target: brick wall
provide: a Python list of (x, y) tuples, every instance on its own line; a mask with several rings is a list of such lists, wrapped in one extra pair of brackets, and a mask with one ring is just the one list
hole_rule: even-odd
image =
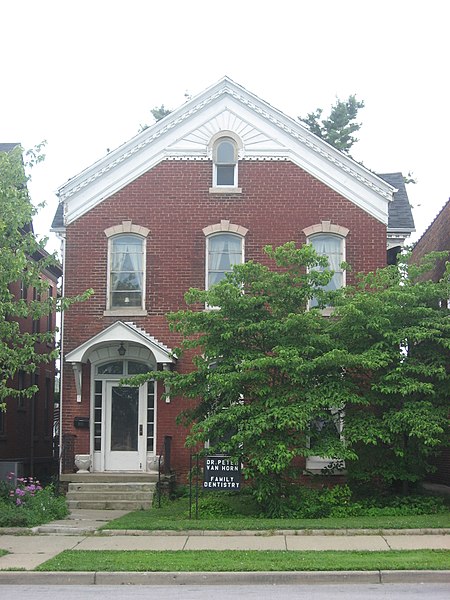
[[(24, 476), (35, 475), (42, 477), (50, 476), (53, 467), (53, 430), (55, 367), (55, 360), (37, 365), (35, 373), (25, 373), (22, 381), (23, 387), (28, 387), (34, 384), (38, 385), (39, 391), (31, 398), (24, 398), (20, 403), (17, 397), (6, 397), (6, 412), (2, 414), (3, 426), (0, 432), (0, 460), (21, 462), (24, 466)], [(53, 332), (56, 327), (56, 313), (49, 316), (44, 315), (40, 318), (39, 331), (43, 333), (50, 328)], [(33, 320), (29, 318), (23, 318), (18, 320), (21, 332), (32, 334), (33, 330)], [(54, 348), (54, 343), (42, 343), (36, 344), (36, 352), (43, 354), (49, 354)], [(43, 279), (48, 287), (52, 286), (52, 296), (56, 298), (57, 290), (56, 281), (43, 275)], [(21, 292), (20, 281), (10, 285), (10, 291), (16, 298), (20, 298)], [(19, 389), (19, 376), (17, 372), (10, 384), (14, 389)], [(33, 300), (33, 290), (30, 286), (27, 291), (27, 300)]]
[[(414, 247), (412, 254), (412, 261), (417, 262), (427, 254), (433, 251), (450, 251), (450, 199)], [(436, 468), (436, 472), (429, 477), (429, 481), (450, 485), (450, 448), (443, 448), (439, 456), (433, 462)], [(442, 276), (445, 269), (445, 260), (439, 260), (432, 272), (424, 274), (423, 279), (431, 279), (437, 282)]]
[[(179, 338), (168, 330), (165, 313), (186, 307), (182, 296), (190, 286), (204, 288), (205, 276), (205, 239), (202, 229), (225, 219), (249, 229), (245, 239), (245, 258), (268, 263), (262, 249), (266, 244), (279, 245), (292, 240), (299, 244), (306, 241), (302, 229), (326, 220), (350, 229), (346, 241), (346, 259), (353, 267), (346, 280), (352, 284), (352, 272), (371, 271), (386, 264), (386, 227), (381, 223), (289, 161), (242, 161), (239, 165), (239, 184), (242, 194), (209, 194), (212, 177), (212, 163), (205, 161), (169, 161), (160, 164), (74, 222), (67, 229), (67, 245), (65, 271), (65, 293), (70, 296), (88, 288), (96, 290), (94, 296), (85, 303), (75, 305), (66, 313), (64, 327), (64, 350), (65, 354), (115, 321), (116, 317), (105, 317), (107, 274), (107, 239), (103, 230), (127, 220), (150, 229), (147, 241), (147, 278), (146, 301), (147, 316), (129, 318), (169, 347), (178, 346)], [(188, 452), (183, 448), (185, 432), (175, 424), (175, 418), (182, 408), (176, 398), (169, 405), (158, 399), (158, 452), (164, 435), (173, 435), (172, 463), (179, 468), (187, 468)], [(64, 430), (72, 433), (73, 417), (82, 409), (75, 403), (75, 389), (72, 369), (66, 365), (64, 372)], [(77, 432), (75, 453), (88, 452), (88, 432)], [(89, 403), (89, 387), (83, 383), (83, 415)], [(176, 367), (184, 373), (191, 367), (185, 358)]]
[[(423, 235), (416, 244), (412, 252), (412, 258), (413, 262), (417, 262), (427, 254), (433, 251), (450, 251), (450, 200), (449, 200)], [(425, 275), (424, 277), (437, 281), (442, 277), (445, 267), (445, 260), (442, 260), (437, 263), (435, 268), (432, 272)]]

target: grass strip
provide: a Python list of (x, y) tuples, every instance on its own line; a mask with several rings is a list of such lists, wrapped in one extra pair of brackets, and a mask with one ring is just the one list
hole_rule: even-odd
[(312, 529), (415, 529), (425, 528), (443, 528), (450, 527), (450, 512), (427, 515), (393, 516), (376, 516), (309, 519), (270, 519), (251, 517), (208, 518), (190, 519), (172, 514), (168, 514), (164, 508), (159, 509), (155, 508), (145, 511), (138, 511), (127, 514), (106, 524), (102, 529), (113, 530), (170, 530), (174, 531), (191, 530), (270, 530), (287, 529), (291, 530)]
[(442, 550), (382, 551), (197, 551), (85, 551), (67, 550), (39, 566), (36, 571), (120, 571), (125, 572), (152, 571), (177, 572), (210, 571), (232, 572), (249, 571), (329, 571), (352, 570), (356, 571), (377, 570), (443, 570), (450, 568), (450, 551)]
[(0, 557), (5, 555), (8, 554), (8, 551), (0, 548)]

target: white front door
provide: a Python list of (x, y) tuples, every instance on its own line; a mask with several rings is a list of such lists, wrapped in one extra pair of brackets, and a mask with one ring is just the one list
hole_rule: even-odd
[(118, 381), (106, 381), (105, 429), (105, 471), (141, 471), (146, 469), (146, 440), (147, 436), (146, 401), (146, 384), (140, 387), (120, 386)]

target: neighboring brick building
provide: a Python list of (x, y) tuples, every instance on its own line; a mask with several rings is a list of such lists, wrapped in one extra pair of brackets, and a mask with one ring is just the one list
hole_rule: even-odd
[[(31, 398), (14, 398), (10, 397), (6, 399), (6, 412), (0, 412), (0, 480), (9, 469), (24, 475), (50, 476), (54, 467), (53, 448), (55, 368), (55, 361), (40, 364), (34, 374), (19, 370), (10, 386), (16, 389), (24, 389), (34, 384), (39, 387), (39, 392)], [(20, 320), (20, 328), (23, 333), (55, 332), (56, 327), (56, 314), (52, 313), (35, 320), (29, 318)], [(42, 271), (41, 277), (45, 282), (46, 293), (56, 299), (58, 279), (63, 275), (59, 265), (55, 265)], [(19, 281), (8, 287), (16, 298), (36, 300), (36, 289), (24, 287), (23, 282)], [(46, 342), (36, 345), (36, 352), (46, 354), (52, 351), (55, 346)], [(38, 250), (31, 259), (39, 261), (49, 255), (43, 250)], [(0, 152), (9, 152), (20, 144), (1, 144)], [(25, 231), (32, 231), (31, 224)]]
[[(450, 200), (448, 200), (426, 231), (414, 246), (411, 257), (413, 262), (417, 262), (427, 254), (434, 251), (445, 251), (450, 252)], [(450, 448), (443, 448), (440, 454), (434, 462), (437, 469), (436, 472), (428, 477), (429, 481), (450, 485)], [(438, 260), (435, 267), (431, 273), (427, 273), (424, 277), (438, 282), (442, 277), (445, 271), (445, 264), (450, 258)]]
[[(445, 251), (450, 252), (450, 199), (449, 199), (422, 236), (414, 246), (411, 257), (413, 262), (417, 262), (427, 254), (436, 251)], [(436, 263), (434, 270), (426, 275), (429, 280), (437, 281), (442, 278), (445, 270), (445, 263), (449, 260), (442, 259)]]
[[(64, 317), (63, 334), (62, 431), (76, 454), (90, 454), (92, 471), (146, 471), (160, 452), (164, 436), (173, 436), (172, 463), (177, 471), (187, 470), (189, 454), (184, 447), (185, 431), (174, 422), (182, 407), (180, 399), (161, 400), (162, 386), (151, 383), (138, 389), (117, 386), (122, 375), (146, 371), (151, 367), (189, 371), (189, 359), (174, 360), (169, 349), (179, 346), (179, 336), (169, 331), (165, 314), (185, 307), (183, 296), (189, 287), (202, 287), (218, 281), (232, 264), (249, 259), (266, 262), (262, 249), (267, 244), (279, 245), (292, 239), (299, 244), (309, 241), (339, 264), (344, 259), (352, 265), (352, 273), (335, 272), (334, 285), (353, 281), (353, 272), (370, 271), (387, 264), (387, 248), (401, 247), (414, 226), (404, 186), (390, 185), (389, 176), (384, 180), (320, 140), (297, 121), (292, 120), (240, 86), (225, 78), (75, 177), (59, 189), (60, 202), (52, 227), (64, 240), (65, 295), (71, 296), (91, 287), (96, 292), (87, 302), (73, 305)], [(388, 222), (393, 205), (399, 209)], [(73, 470), (70, 461), (65, 470)]]

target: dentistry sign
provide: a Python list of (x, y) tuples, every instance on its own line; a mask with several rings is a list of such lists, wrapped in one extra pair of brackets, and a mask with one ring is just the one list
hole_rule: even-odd
[(225, 490), (232, 490), (236, 491), (240, 490), (240, 481), (241, 471), (240, 462), (223, 455), (207, 456), (205, 462), (203, 488), (206, 490), (212, 490), (216, 491)]

